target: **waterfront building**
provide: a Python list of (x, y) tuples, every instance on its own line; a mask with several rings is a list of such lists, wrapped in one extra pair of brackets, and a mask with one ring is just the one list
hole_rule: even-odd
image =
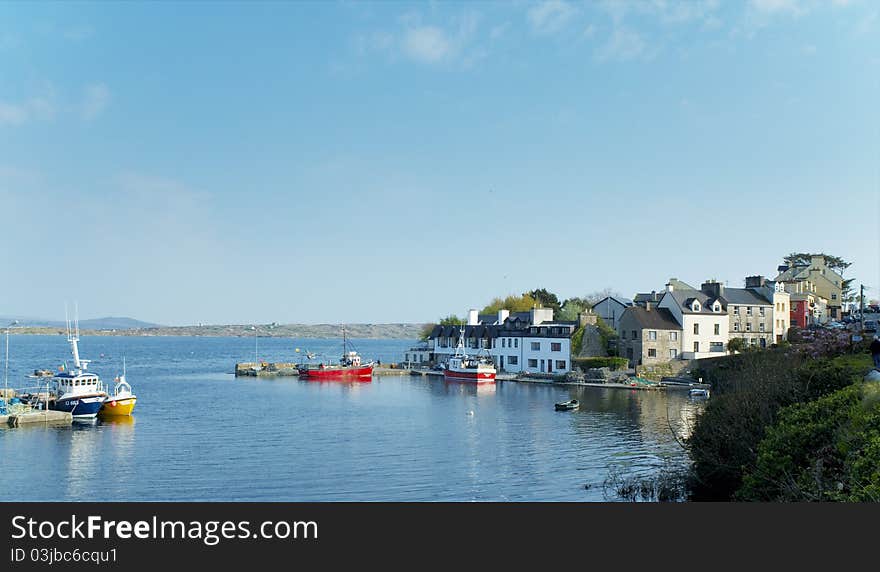
[(429, 344), (433, 342), (435, 362), (445, 363), (453, 354), (463, 327), (466, 351), (470, 354), (484, 353), (492, 357), (497, 368), (502, 371), (517, 373), (521, 372), (536, 373), (563, 374), (571, 371), (571, 336), (579, 324), (575, 321), (553, 321), (553, 308), (535, 308), (527, 312), (512, 313), (501, 309), (497, 314), (479, 315), (475, 309), (468, 312), (468, 323), (463, 326), (436, 326), (429, 336)]
[(682, 351), (683, 330), (681, 324), (676, 320), (671, 311), (665, 308), (660, 308), (648, 300), (644, 307), (632, 306), (627, 308), (619, 320), (618, 335), (618, 348), (620, 356), (628, 358), (630, 367), (634, 368), (641, 365), (652, 365), (680, 359)]
[(730, 321), (719, 292), (715, 287), (721, 285), (715, 282), (710, 282), (709, 294), (701, 290), (677, 290), (672, 282), (666, 285), (666, 291), (658, 304), (658, 308), (664, 308), (670, 311), (676, 321), (682, 328), (681, 359), (702, 359), (726, 354), (729, 335)]
[(762, 276), (758, 275), (745, 278), (745, 288), (728, 288), (716, 282), (704, 283), (700, 288), (708, 294), (718, 294), (730, 318), (729, 338), (742, 338), (747, 346), (764, 347), (787, 340), (788, 331), (790, 324), (791, 300), (782, 283), (768, 281)]
[(842, 316), (842, 285), (844, 280), (841, 274), (828, 266), (825, 256), (819, 255), (813, 255), (809, 264), (783, 265), (778, 266), (778, 274), (775, 281), (784, 283), (786, 291), (792, 294), (812, 294), (826, 301), (826, 310), (821, 316), (814, 316), (820, 324), (832, 320), (839, 320)]
[(592, 311), (600, 317), (610, 327), (616, 330), (620, 319), (627, 308), (633, 306), (634, 302), (627, 298), (613, 296), (609, 296), (604, 298), (592, 306)]

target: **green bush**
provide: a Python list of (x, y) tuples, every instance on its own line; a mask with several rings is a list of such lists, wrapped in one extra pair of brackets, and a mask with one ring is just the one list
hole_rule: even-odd
[(572, 356), (576, 356), (580, 354), (582, 347), (585, 328), (580, 326), (573, 334), (571, 337), (571, 350)]
[(737, 499), (760, 501), (846, 501), (863, 502), (880, 500), (880, 385), (873, 383), (862, 383), (839, 390), (815, 401), (790, 406), (780, 412), (778, 422), (768, 429), (766, 437), (760, 442), (756, 465), (749, 470), (737, 495)]
[(704, 365), (700, 372), (705, 382), (713, 384), (713, 397), (697, 420), (688, 443), (692, 461), (692, 495), (695, 500), (731, 500), (743, 484), (743, 475), (756, 466), (758, 446), (765, 436), (767, 429), (776, 423), (780, 410), (794, 404), (813, 400), (838, 390), (860, 379), (867, 369), (868, 359), (853, 359), (849, 356), (809, 360), (785, 351), (772, 350), (730, 356), (709, 366)]
[(596, 368), (607, 367), (613, 370), (618, 370), (627, 368), (628, 364), (628, 360), (626, 358), (614, 357), (586, 357), (584, 358), (573, 358), (572, 360), (573, 366), (584, 370), (592, 368)]

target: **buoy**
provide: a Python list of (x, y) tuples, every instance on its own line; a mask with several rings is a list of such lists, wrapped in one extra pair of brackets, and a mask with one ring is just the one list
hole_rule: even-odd
[(467, 413), (468, 416), (472, 416), (474, 415), (474, 411), (473, 410), (469, 410)]

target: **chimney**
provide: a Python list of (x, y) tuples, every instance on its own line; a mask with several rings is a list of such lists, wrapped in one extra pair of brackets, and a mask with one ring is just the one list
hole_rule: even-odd
[(714, 280), (709, 280), (701, 285), (701, 291), (708, 296), (715, 297), (715, 298), (722, 297), (724, 292), (724, 286), (719, 282), (713, 279)]
[(478, 325), (479, 321), (478, 320), (478, 310), (474, 309), (469, 309), (468, 316), (467, 325)]
[(671, 278), (669, 283), (668, 281), (665, 286), (666, 287), (666, 291), (671, 292), (673, 292), (674, 288), (671, 281), (674, 280), (675, 280), (675, 278)]
[(578, 323), (579, 327), (583, 327), (587, 325), (595, 325), (597, 322), (597, 315), (591, 310), (586, 310), (578, 314)]
[(646, 311), (651, 311), (652, 309), (653, 301), (646, 301), (645, 306)]
[(765, 277), (760, 275), (746, 277), (745, 282), (745, 288), (759, 288), (765, 286), (767, 281)]
[(505, 320), (509, 317), (509, 310), (503, 309), (502, 309), (498, 311), (498, 316), (497, 320), (499, 325), (503, 324)]

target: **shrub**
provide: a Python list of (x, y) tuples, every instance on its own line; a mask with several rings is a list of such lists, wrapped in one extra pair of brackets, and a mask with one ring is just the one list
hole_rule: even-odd
[(763, 501), (880, 501), (880, 387), (874, 383), (852, 385), (813, 402), (793, 405), (780, 412), (778, 422), (768, 430), (766, 438), (760, 442), (756, 465), (749, 470), (737, 495), (737, 499)]

